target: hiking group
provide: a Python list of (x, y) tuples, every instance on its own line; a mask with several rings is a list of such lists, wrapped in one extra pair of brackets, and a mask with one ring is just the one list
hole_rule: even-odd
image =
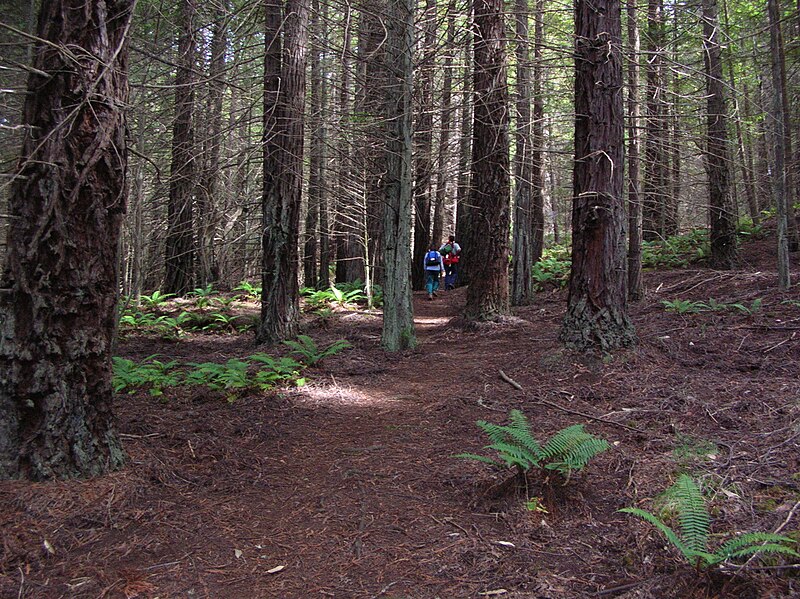
[(458, 272), (458, 264), (460, 259), (461, 247), (455, 241), (454, 235), (450, 235), (447, 242), (437, 249), (436, 243), (432, 243), (425, 257), (424, 264), (426, 275), (426, 281), (425, 285), (429, 300), (436, 296), (439, 288), (439, 278), (443, 272), (445, 276), (444, 282), (445, 290), (455, 289)]

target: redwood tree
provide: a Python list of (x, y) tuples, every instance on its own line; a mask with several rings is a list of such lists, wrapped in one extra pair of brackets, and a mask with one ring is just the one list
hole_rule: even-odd
[(721, 33), (718, 29), (717, 6), (716, 0), (703, 0), (703, 25), (704, 35), (703, 44), (706, 73), (707, 107), (707, 139), (706, 164), (709, 186), (709, 208), (711, 265), (716, 269), (730, 269), (735, 266), (737, 258), (736, 235), (736, 212), (729, 193), (730, 177), (727, 124), (727, 110), (725, 102), (720, 40)]
[(621, 44), (621, 13), (619, 0), (577, 0), (575, 13), (576, 45), (575, 111), (575, 163), (574, 167), (572, 225), (573, 232), (572, 263), (567, 310), (560, 337), (567, 345), (581, 350), (594, 349), (605, 351), (631, 344), (634, 339), (633, 327), (627, 315), (625, 252), (625, 219), (623, 199), (623, 163), (624, 155)]
[(179, 15), (181, 33), (178, 43), (178, 63), (175, 79), (175, 113), (173, 122), (172, 153), (168, 207), (164, 288), (166, 292), (181, 295), (191, 290), (194, 283), (194, 260), (195, 256), (194, 235), (193, 195), (195, 190), (195, 145), (193, 124), (196, 50), (195, 31), (195, 0), (181, 0)]
[(264, 135), (264, 176), (262, 202), (263, 231), (262, 244), (262, 286), (261, 319), (257, 333), (258, 342), (273, 342), (294, 336), (297, 332), (299, 307), (298, 270), (298, 250), (300, 211), (302, 191), (306, 49), (308, 18), (308, 0), (287, 0), (282, 14), (280, 4), (273, 0), (265, 0), (266, 28)]
[(474, 102), (472, 156), (472, 184), (470, 189), (471, 239), (473, 246), (467, 253), (470, 275), (465, 317), (471, 320), (487, 320), (509, 312), (508, 237), (510, 211), (509, 138), (509, 104), (505, 47), (505, 32), (502, 0), (476, 0), (474, 4), (475, 33), (474, 40)]
[(25, 136), (21, 161), (9, 201), (10, 223), (7, 261), (0, 298), (0, 478), (28, 477), (35, 480), (96, 475), (122, 464), (123, 454), (112, 419), (111, 350), (116, 318), (117, 252), (122, 216), (126, 206), (125, 173), (126, 169), (127, 37), (132, 7), (132, 0), (54, 0), (43, 3), (39, 16), (35, 51), (24, 109)]
[(383, 246), (385, 270), (382, 345), (388, 352), (412, 348), (416, 343), (414, 328), (411, 277), (412, 176), (411, 171), (412, 149), (411, 102), (413, 68), (412, 61), (414, 0), (390, 0), (387, 27), (387, 146), (386, 196), (383, 211), (385, 240)]

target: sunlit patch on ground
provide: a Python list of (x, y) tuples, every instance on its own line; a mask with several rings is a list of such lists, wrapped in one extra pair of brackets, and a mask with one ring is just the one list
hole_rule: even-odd
[(415, 317), (415, 324), (419, 326), (425, 327), (444, 326), (449, 322), (450, 318), (449, 316), (447, 317)]
[(291, 396), (297, 404), (307, 406), (375, 408), (396, 405), (400, 402), (396, 399), (391, 399), (375, 393), (368, 393), (348, 385), (318, 383), (315, 383), (298, 388)]

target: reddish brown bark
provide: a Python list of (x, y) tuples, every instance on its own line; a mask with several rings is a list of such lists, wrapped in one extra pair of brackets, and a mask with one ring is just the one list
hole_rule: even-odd
[(265, 60), (265, 131), (266, 137), (264, 167), (265, 171), (262, 204), (263, 227), (262, 250), (262, 293), (261, 320), (257, 333), (257, 341), (270, 343), (295, 336), (297, 332), (299, 307), (298, 270), (298, 248), (300, 209), (302, 189), (306, 50), (308, 18), (308, 0), (287, 0), (284, 16), (272, 0), (267, 0), (265, 6), (267, 13), (267, 54)]
[(716, 0), (704, 0), (703, 5), (704, 54), (706, 69), (707, 108), (707, 140), (706, 163), (709, 185), (709, 206), (711, 265), (719, 269), (732, 269), (736, 264), (737, 257), (736, 234), (736, 222), (737, 218), (729, 193), (730, 179), (727, 122), (727, 109), (725, 104), (723, 74), (721, 58), (720, 34), (718, 24)]
[(575, 15), (576, 32), (575, 147), (572, 224), (573, 232), (572, 263), (567, 310), (560, 337), (567, 345), (581, 350), (594, 349), (605, 351), (631, 344), (634, 340), (633, 328), (627, 314), (625, 251), (625, 225), (623, 195), (623, 166), (624, 152), (621, 47), (621, 13), (619, 0), (578, 0)]
[(193, 123), (194, 99), (194, 78), (196, 46), (194, 26), (195, 14), (194, 0), (181, 0), (180, 17), (182, 30), (178, 45), (179, 61), (175, 81), (175, 113), (173, 125), (172, 156), (168, 207), (164, 291), (180, 295), (192, 290), (194, 282), (194, 234), (193, 195), (195, 187), (195, 149)]
[(126, 206), (125, 173), (127, 164), (124, 107), (127, 101), (127, 34), (132, 3), (128, 0), (55, 0), (42, 4), (37, 33), (44, 42), (37, 43), (23, 119), (28, 126), (20, 166), (9, 203), (10, 221), (7, 262), (0, 302), (2, 321), (0, 348), (0, 478), (23, 477), (38, 479), (96, 475), (122, 464), (123, 456), (112, 418), (111, 349), (116, 319), (117, 251), (122, 216)]
[(509, 141), (508, 128), (509, 105), (505, 48), (505, 35), (502, 0), (476, 0), (474, 4), (475, 26), (474, 49), (474, 101), (472, 163), (472, 183), (470, 195), (471, 232), (472, 248), (466, 253), (470, 271), (470, 282), (464, 316), (472, 320), (486, 320), (507, 313), (509, 308), (508, 259), (508, 236), (510, 213)]

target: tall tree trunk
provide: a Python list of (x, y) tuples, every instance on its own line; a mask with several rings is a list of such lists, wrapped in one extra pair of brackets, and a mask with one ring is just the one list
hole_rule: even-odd
[(412, 291), (410, 279), (411, 255), (412, 187), (411, 163), (412, 159), (412, 141), (411, 108), (413, 66), (412, 59), (414, 42), (413, 33), (414, 0), (390, 0), (387, 39), (388, 46), (386, 68), (388, 74), (387, 97), (387, 147), (386, 200), (383, 211), (385, 239), (383, 248), (385, 265), (382, 345), (387, 351), (394, 352), (414, 347), (416, 343), (413, 314)]
[(767, 0), (770, 31), (770, 42), (772, 61), (771, 65), (773, 88), (773, 127), (775, 144), (774, 173), (772, 179), (774, 201), (777, 209), (777, 259), (779, 287), (784, 290), (791, 286), (789, 258), (789, 214), (786, 187), (787, 182), (786, 151), (787, 123), (784, 112), (785, 103), (782, 96), (784, 89), (782, 82), (781, 56), (782, 36), (780, 24), (780, 13), (779, 0)]
[(191, 290), (194, 283), (194, 246), (193, 197), (195, 173), (195, 148), (193, 122), (195, 79), (194, 75), (196, 50), (195, 31), (195, 0), (182, 0), (179, 8), (181, 33), (178, 45), (178, 64), (175, 81), (175, 115), (173, 124), (172, 155), (168, 208), (164, 291), (181, 296)]
[(627, 26), (629, 51), (627, 97), (629, 125), (628, 130), (628, 218), (629, 226), (628, 265), (628, 300), (637, 301), (643, 297), (642, 258), (642, 213), (639, 177), (639, 130), (640, 122), (639, 81), (640, 39), (637, 18), (637, 7), (636, 0), (629, 0), (627, 4)]
[(709, 207), (711, 262), (712, 267), (719, 269), (730, 269), (735, 267), (737, 259), (736, 232), (736, 215), (733, 208), (729, 190), (730, 179), (727, 122), (727, 109), (725, 103), (719, 27), (717, 12), (717, 0), (703, 0), (703, 25), (704, 35), (703, 46), (706, 71), (707, 109), (707, 150), (705, 159), (709, 185)]
[(572, 223), (573, 232), (572, 261), (567, 310), (560, 337), (570, 347), (583, 350), (595, 349), (605, 351), (629, 345), (634, 341), (633, 327), (627, 314), (625, 254), (625, 220), (623, 194), (623, 168), (624, 150), (622, 80), (621, 45), (621, 12), (619, 0), (578, 0), (575, 13), (576, 45), (575, 120), (575, 162), (573, 178), (573, 200)]
[(220, 177), (220, 158), (222, 142), (223, 95), (225, 86), (224, 77), (226, 66), (225, 56), (227, 43), (227, 0), (224, 4), (216, 8), (210, 52), (208, 105), (209, 109), (208, 133), (205, 142), (204, 161), (198, 196), (198, 215), (197, 254), (198, 258), (197, 279), (198, 284), (203, 287), (218, 280), (220, 275), (219, 265), (216, 256), (217, 247), (215, 242), (219, 210), (218, 188)]
[(266, 32), (264, 133), (268, 136), (264, 148), (264, 185), (262, 201), (263, 235), (261, 319), (256, 337), (258, 342), (269, 343), (295, 336), (297, 332), (299, 311), (298, 260), (299, 221), (302, 190), (306, 51), (308, 19), (308, 0), (286, 0), (284, 15), (272, 0), (266, 0)]
[[(319, 277), (317, 268), (318, 234), (321, 212), (324, 201), (324, 192), (323, 171), (327, 157), (325, 109), (327, 91), (326, 80), (322, 75), (322, 50), (316, 46), (311, 53), (310, 110), (309, 120), (311, 128), (308, 194), (308, 204), (305, 225), (305, 235), (303, 257), (304, 283), (307, 287), (319, 287)], [(314, 33), (313, 38), (321, 37), (323, 25), (320, 21), (319, 0), (312, 0), (311, 28)]]
[(516, 0), (515, 8), (516, 36), (516, 81), (517, 79), (515, 154), (515, 190), (512, 262), (510, 299), (514, 306), (527, 304), (531, 300), (533, 293), (532, 269), (533, 261), (533, 244), (534, 230), (532, 200), (531, 122), (530, 64), (528, 32), (529, 11), (528, 0)]
[[(664, 99), (664, 146), (665, 172), (664, 215), (663, 219), (664, 225), (663, 236), (668, 237), (678, 235), (680, 218), (679, 211), (682, 182), (682, 149), (680, 107), (681, 93), (678, 69), (669, 69), (666, 64), (662, 63), (662, 74), (661, 79), (664, 85), (663, 95), (670, 87), (669, 100)], [(679, 11), (677, 5), (672, 5), (673, 22), (672, 33), (672, 51), (671, 62), (679, 65), (679, 24), (678, 19)]]
[(462, 249), (462, 256), (460, 260), (457, 284), (462, 285), (469, 283), (470, 276), (469, 255), (472, 250), (472, 240), (469, 198), (472, 181), (472, 176), (470, 164), (472, 149), (472, 104), (470, 97), (473, 75), (470, 37), (465, 43), (460, 116), (460, 130), (457, 187), (456, 208), (456, 236)]
[(111, 352), (117, 314), (118, 270), (118, 243), (126, 199), (125, 177), (127, 162), (125, 110), (128, 97), (127, 70), (127, 38), (132, 8), (131, 0), (53, 0), (41, 4), (33, 64), (22, 118), (26, 126), (19, 169), (9, 203), (10, 221), (7, 260), (0, 299), (0, 478), (28, 477), (35, 480), (97, 475), (121, 465), (124, 457), (112, 418)]
[(473, 219), (471, 235), (472, 250), (467, 255), (470, 262), (470, 282), (464, 316), (469, 320), (490, 320), (509, 312), (508, 245), (510, 210), (509, 143), (508, 133), (509, 107), (505, 45), (503, 0), (474, 0), (475, 31), (474, 44), (474, 103), (472, 161), (472, 184), (470, 192), (471, 212), (479, 217)]
[[(452, 174), (449, 166), (451, 150), (450, 146), (451, 126), (453, 112), (452, 97), (453, 69), (453, 55), (455, 51), (455, 0), (450, 0), (447, 10), (447, 22), (446, 45), (443, 69), (443, 76), (441, 106), (441, 119), (437, 175), (432, 238), (436, 243), (440, 243), (444, 236), (444, 226), (448, 186), (448, 182)], [(448, 227), (452, 226), (451, 220)]]
[(664, 38), (664, 29), (662, 0), (649, 0), (648, 7), (646, 106), (645, 172), (642, 202), (643, 222), (643, 239), (654, 240), (664, 236), (664, 223), (666, 188), (666, 165), (665, 142), (666, 126), (664, 120), (664, 94), (662, 74), (663, 68)]
[(424, 20), (425, 40), (423, 54), (417, 67), (419, 74), (417, 95), (419, 99), (419, 110), (415, 128), (415, 179), (414, 190), (415, 220), (412, 271), (412, 283), (415, 290), (423, 289), (425, 282), (424, 257), (432, 241), (431, 236), (431, 193), (433, 122), (433, 91), (435, 68), (436, 42), (436, 0), (426, 0)]
[(358, 247), (353, 230), (358, 217), (353, 214), (353, 202), (351, 197), (353, 160), (351, 155), (353, 138), (349, 125), (354, 118), (352, 111), (352, 78), (351, 74), (352, 64), (352, 37), (353, 19), (349, 4), (343, 16), (344, 37), (341, 58), (338, 105), (339, 127), (337, 143), (340, 148), (339, 160), (334, 213), (334, 239), (336, 260), (335, 281), (340, 282), (354, 280), (352, 266), (358, 262)]
[(533, 97), (532, 143), (531, 156), (532, 218), (533, 231), (532, 246), (532, 262), (536, 263), (541, 259), (544, 248), (545, 209), (544, 154), (545, 137), (544, 132), (544, 61), (543, 57), (544, 39), (544, 0), (536, 0), (534, 35)]

